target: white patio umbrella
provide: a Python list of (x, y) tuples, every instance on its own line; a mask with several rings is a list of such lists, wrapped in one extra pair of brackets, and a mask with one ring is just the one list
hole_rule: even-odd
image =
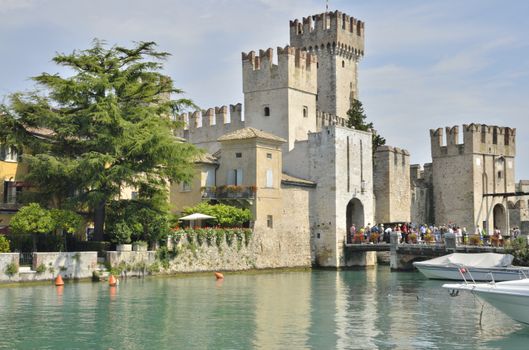
[(215, 217), (208, 215), (200, 213), (195, 213), (179, 218), (179, 220), (188, 221), (190, 221), (190, 226), (193, 227), (193, 225), (194, 221), (198, 220), (199, 221), (205, 219), (216, 219)]

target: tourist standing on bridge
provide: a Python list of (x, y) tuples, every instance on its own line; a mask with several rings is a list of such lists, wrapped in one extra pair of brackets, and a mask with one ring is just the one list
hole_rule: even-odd
[(356, 228), (354, 222), (349, 229), (349, 232), (347, 240), (348, 243), (352, 243), (353, 241), (354, 236), (356, 233)]

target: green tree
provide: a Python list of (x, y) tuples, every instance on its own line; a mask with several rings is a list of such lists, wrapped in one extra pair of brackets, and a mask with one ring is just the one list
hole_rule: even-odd
[(347, 126), (350, 128), (354, 127), (355, 129), (363, 131), (372, 131), (372, 141), (373, 155), (378, 147), (386, 144), (385, 138), (379, 135), (375, 130), (372, 122), (367, 123), (366, 121), (367, 117), (364, 110), (362, 103), (358, 100), (355, 99), (352, 104), (351, 107), (347, 113)]
[[(222, 204), (218, 204), (212, 205), (206, 202), (201, 202), (195, 206), (184, 208), (184, 214), (188, 215), (195, 213), (200, 213), (216, 217), (216, 222), (222, 227), (232, 227), (241, 226), (252, 219), (252, 215), (249, 209), (243, 209), (228, 205)], [(215, 222), (213, 220), (210, 224)]]
[(102, 239), (107, 203), (118, 196), (123, 187), (141, 188), (144, 193), (166, 194), (168, 182), (188, 181), (193, 175), (192, 157), (198, 152), (194, 146), (177, 140), (172, 131), (182, 125), (171, 118), (183, 108), (193, 106), (192, 101), (185, 99), (171, 99), (183, 92), (174, 87), (171, 78), (160, 73), (162, 62), (170, 54), (156, 51), (155, 42), (141, 42), (130, 48), (115, 46), (108, 48), (103, 42), (95, 40), (91, 48), (69, 54), (58, 54), (52, 59), (55, 63), (68, 69), (72, 73), (67, 76), (44, 73), (33, 78), (40, 88), (33, 92), (11, 94), (7, 105), (0, 106), (0, 142), (25, 150), (24, 160), (30, 165), (26, 180), (34, 184), (42, 201), (55, 207), (79, 210), (89, 209), (94, 222), (95, 238)]
[(0, 253), (9, 253), (10, 251), (10, 243), (8, 239), (3, 235), (0, 235)]
[(52, 209), (50, 212), (54, 225), (54, 229), (62, 233), (68, 233), (72, 234), (78, 231), (81, 227), (83, 221), (82, 217), (78, 214), (70, 210)]
[(36, 234), (44, 234), (51, 233), (55, 226), (55, 224), (49, 211), (43, 208), (37, 203), (31, 203), (23, 207), (14, 215), (10, 222), (10, 229), (15, 234), (31, 234), (33, 242), (33, 250), (36, 251)]

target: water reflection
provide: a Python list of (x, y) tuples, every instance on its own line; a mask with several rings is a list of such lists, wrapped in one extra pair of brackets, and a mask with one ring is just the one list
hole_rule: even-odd
[(204, 277), (134, 279), (123, 281), (119, 287), (111, 287), (103, 283), (66, 284), (62, 289), (47, 285), (10, 288), (0, 288), (0, 329), (10, 337), (0, 337), (0, 348), (76, 348), (80, 349), (109, 348), (142, 349), (146, 348), (279, 349), (422, 349), (426, 348), (449, 349), (524, 349), (529, 339), (529, 328), (514, 322), (490, 306), (485, 306), (480, 326), (481, 303), (467, 292), (454, 299), (440, 286), (444, 282), (427, 280), (415, 273), (390, 273), (387, 267), (362, 271), (325, 271), (228, 275), (221, 284), (209, 275)]

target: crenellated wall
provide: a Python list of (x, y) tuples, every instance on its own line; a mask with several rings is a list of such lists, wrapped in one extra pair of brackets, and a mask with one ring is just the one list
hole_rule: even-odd
[(217, 139), (223, 135), (245, 127), (245, 122), (242, 113), (242, 106), (239, 102), (238, 104), (228, 106), (222, 106), (180, 115), (178, 119), (184, 123), (184, 128), (176, 135), (184, 138), (189, 142), (194, 144), (212, 154), (220, 149)]
[(334, 46), (340, 49), (340, 53), (347, 54), (351, 54), (359, 56), (364, 54), (364, 35), (365, 23), (339, 11), (324, 13), (311, 16), (305, 17), (300, 21), (297, 19), (290, 21), (290, 39), (291, 45), (298, 47), (305, 48), (310, 51), (314, 50), (318, 47)]
[(480, 154), (501, 155), (515, 157), (515, 143), (516, 129), (507, 127), (490, 126), (482, 124), (474, 124), (463, 125), (463, 143), (459, 143), (460, 135), (459, 126), (447, 127), (445, 129), (446, 135), (441, 128), (430, 130), (431, 145), (432, 157), (448, 156), (462, 154)]

